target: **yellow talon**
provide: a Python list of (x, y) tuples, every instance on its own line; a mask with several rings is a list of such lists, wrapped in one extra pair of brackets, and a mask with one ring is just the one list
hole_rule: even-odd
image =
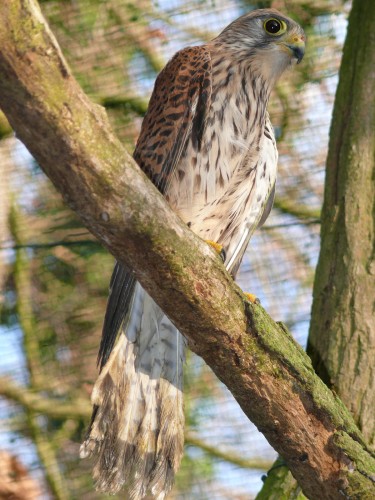
[(250, 293), (244, 292), (244, 294), (248, 301), (254, 304), (260, 304), (260, 300), (256, 297), (256, 295)]
[(207, 244), (209, 244), (215, 251), (215, 252), (219, 254), (223, 261), (224, 263), (226, 256), (225, 251), (222, 245), (214, 241), (210, 240), (205, 240)]
[(205, 240), (207, 244), (209, 244), (219, 255), (223, 249), (223, 246), (216, 242), (211, 240)]

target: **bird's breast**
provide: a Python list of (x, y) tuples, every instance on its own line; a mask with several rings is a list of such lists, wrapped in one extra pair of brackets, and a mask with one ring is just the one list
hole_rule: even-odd
[(223, 245), (227, 255), (226, 264), (229, 270), (236, 270), (252, 233), (259, 223), (276, 179), (277, 152), (272, 129), (266, 110), (267, 100), (261, 97), (261, 91), (257, 92), (257, 81), (250, 84), (242, 78), (213, 90), (210, 109), (207, 111), (205, 127), (200, 149), (196, 146), (196, 142), (189, 141), (173, 177), (168, 194), (169, 203), (194, 232), (204, 239), (216, 241)]
[(259, 156), (259, 144), (263, 134), (265, 109), (256, 102), (251, 85), (247, 85), (242, 76), (233, 74), (226, 85), (219, 85), (213, 89), (210, 107), (207, 111), (205, 127), (200, 149), (193, 141), (189, 141), (180, 161), (168, 192), (168, 201), (186, 222), (190, 222), (202, 208), (214, 205), (229, 191), (239, 189), (239, 183), (243, 181), (256, 164)]

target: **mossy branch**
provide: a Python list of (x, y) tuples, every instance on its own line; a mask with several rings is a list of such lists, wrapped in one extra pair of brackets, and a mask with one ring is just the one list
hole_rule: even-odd
[(375, 462), (348, 411), (314, 373), (309, 358), (288, 333), (268, 316), (262, 307), (248, 303), (223, 266), (218, 256), (186, 227), (142, 173), (111, 131), (104, 110), (90, 102), (73, 77), (50, 30), (45, 21), (35, 0), (9, 0), (0, 4), (0, 105), (18, 136), (25, 144), (73, 210), (80, 216), (84, 223), (120, 262), (133, 269), (136, 277), (186, 337), (192, 350), (201, 356), (230, 390), (247, 416), (253, 421), (275, 449), (281, 454), (306, 495), (312, 498), (340, 499), (360, 493), (362, 498), (375, 498)]
[(300, 487), (285, 464), (282, 459), (278, 458), (275, 462), (270, 470), (269, 470), (265, 479), (264, 485), (256, 497), (256, 500), (305, 500), (306, 496), (302, 492)]

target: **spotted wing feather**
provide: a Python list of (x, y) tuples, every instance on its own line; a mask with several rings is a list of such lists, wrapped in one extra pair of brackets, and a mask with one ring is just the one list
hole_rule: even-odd
[[(210, 103), (212, 87), (211, 74), (211, 61), (209, 51), (204, 47), (193, 47), (184, 49), (177, 53), (158, 76), (134, 153), (134, 158), (160, 191), (164, 194), (169, 184), (168, 180), (173, 174), (190, 135), (194, 143), (200, 147), (205, 127), (206, 110)], [(112, 276), (98, 359), (101, 370), (107, 361), (112, 351), (126, 315), (129, 311), (136, 281), (133, 275), (120, 264), (116, 263)]]
[(143, 170), (163, 194), (167, 191), (172, 176), (183, 153), (189, 138), (200, 147), (205, 127), (206, 112), (210, 104), (212, 87), (210, 54), (205, 46), (187, 48), (177, 53), (158, 76), (141, 131), (134, 154), (134, 158)]

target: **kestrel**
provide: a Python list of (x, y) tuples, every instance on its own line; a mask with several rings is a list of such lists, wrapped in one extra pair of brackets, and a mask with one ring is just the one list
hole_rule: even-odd
[[(217, 242), (225, 250), (225, 266), (234, 277), (253, 231), (264, 223), (272, 207), (275, 188), (278, 155), (273, 130), (267, 111), (267, 106), (271, 90), (284, 71), (304, 57), (305, 33), (298, 24), (272, 8), (250, 12), (231, 23), (219, 36), (205, 45), (185, 48), (175, 55), (158, 76), (133, 157), (186, 224), (203, 239)], [(81, 448), (81, 457), (95, 456), (94, 477), (98, 489), (115, 494), (124, 485), (129, 499), (139, 500), (147, 496), (162, 500), (171, 488), (183, 451), (184, 421), (182, 385), (185, 340), (163, 312), (135, 279), (132, 273), (117, 262), (113, 272), (99, 355), (100, 374), (92, 392), (93, 415), (86, 439)]]

